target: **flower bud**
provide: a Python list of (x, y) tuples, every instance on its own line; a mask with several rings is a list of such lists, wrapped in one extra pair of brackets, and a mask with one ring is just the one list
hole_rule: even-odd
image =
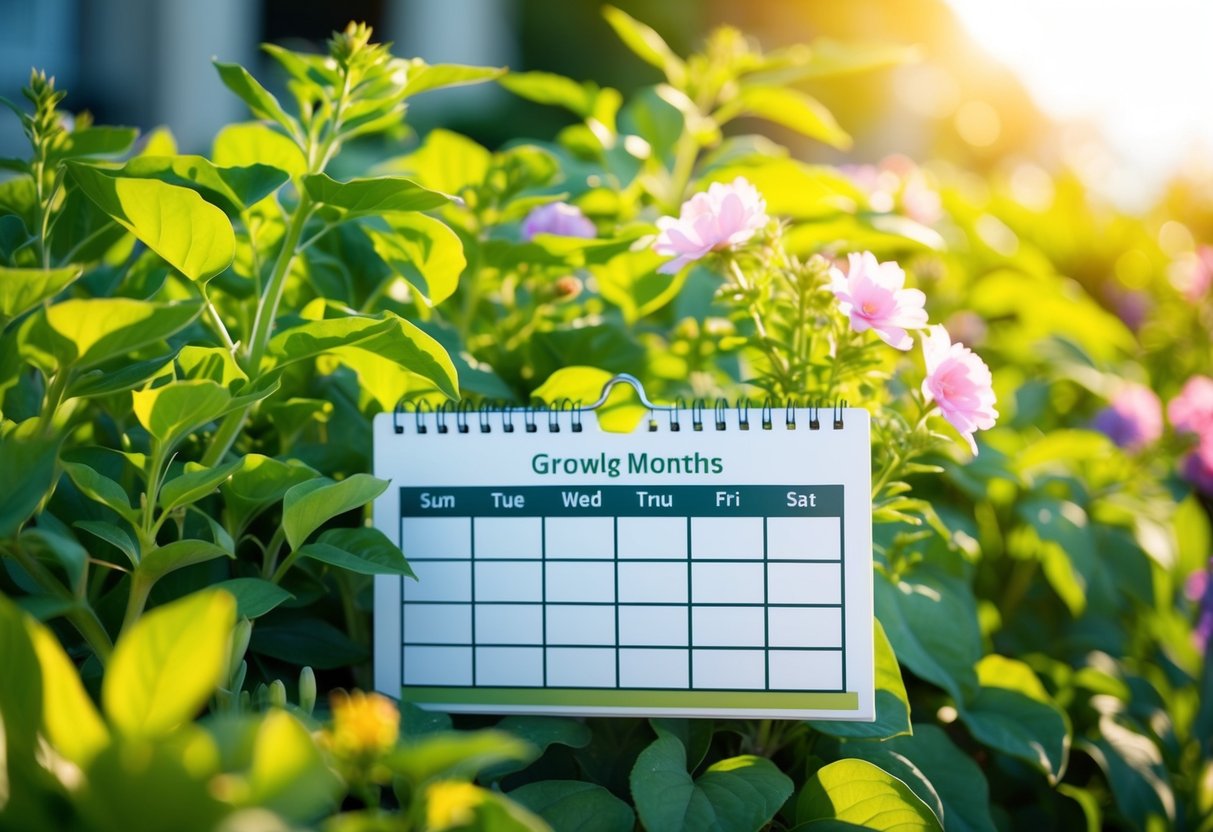
[(300, 672), (298, 687), (299, 691), (299, 708), (309, 715), (313, 713), (316, 700), (317, 690), (315, 675), (313, 669), (309, 666), (304, 666)]
[(567, 275), (558, 279), (555, 283), (555, 295), (558, 300), (572, 300), (580, 295), (583, 289), (583, 283), (579, 278), (573, 275)]
[(268, 702), (270, 706), (278, 708), (284, 708), (287, 703), (287, 698), (285, 684), (279, 679), (275, 679), (268, 688)]

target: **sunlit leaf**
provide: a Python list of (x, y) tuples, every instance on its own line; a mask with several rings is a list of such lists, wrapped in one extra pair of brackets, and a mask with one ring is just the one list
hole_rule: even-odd
[(346, 219), (392, 212), (424, 211), (440, 207), (450, 202), (450, 196), (425, 188), (413, 181), (400, 177), (384, 177), (355, 179), (341, 183), (324, 174), (312, 174), (303, 177), (303, 185), (307, 193), (314, 201), (343, 210)]
[(140, 179), (112, 176), (95, 168), (73, 163), (68, 165), (73, 177), (90, 199), (107, 214), (189, 279), (202, 282), (227, 269), (234, 259), (235, 240), (232, 225), (223, 211), (205, 200), (196, 191), (152, 179)]
[(295, 486), (286, 492), (283, 502), (283, 527), (291, 549), (298, 549), (316, 529), (332, 518), (363, 506), (383, 492), (389, 483), (367, 474), (355, 474), (339, 482), (322, 478), (305, 482)]
[(43, 725), (47, 738), (57, 753), (78, 765), (85, 766), (108, 741), (109, 733), (89, 696), (84, 689), (74, 663), (67, 656), (55, 635), (46, 627), (26, 618), (25, 625), (40, 666), (42, 682), (42, 713)]
[(124, 734), (141, 737), (152, 737), (166, 734), (194, 717), (216, 688), (227, 666), (230, 639), (235, 620), (236, 604), (230, 594), (209, 590), (194, 594), (149, 611), (121, 637), (115, 647), (102, 684), (102, 703), (111, 725)]
[(231, 217), (237, 216), (248, 207), (273, 193), (291, 177), (286, 170), (259, 163), (237, 167), (218, 167), (203, 157), (186, 155), (170, 156), (151, 156), (143, 155), (132, 160), (114, 173), (119, 176), (153, 179), (193, 190), (209, 202), (218, 206)]
[(809, 780), (797, 800), (796, 817), (801, 824), (818, 819), (834, 819), (869, 829), (902, 831), (942, 832), (943, 828), (933, 812), (907, 785), (879, 767), (863, 760), (845, 759), (825, 765)]
[(405, 98), (430, 90), (479, 83), (502, 77), (507, 71), (503, 68), (474, 66), (451, 64), (441, 64), (429, 65), (416, 59), (409, 64), (408, 74), (403, 93)]
[(299, 177), (307, 171), (307, 162), (301, 150), (291, 139), (259, 122), (226, 125), (214, 138), (212, 149), (212, 161), (217, 165), (230, 168), (263, 165), (286, 171), (291, 177)]
[[(82, 298), (66, 300), (51, 306), (45, 311), (45, 324), (33, 327), (30, 333), (31, 343), (38, 343), (57, 356), (61, 365), (74, 365), (77, 370), (85, 370), (113, 359), (128, 355), (135, 350), (161, 341), (181, 330), (196, 318), (202, 308), (199, 302), (187, 301), (165, 304), (122, 298)], [(44, 326), (51, 331), (43, 335), (37, 331)]]
[(686, 67), (682, 60), (675, 54), (656, 31), (617, 8), (606, 5), (603, 9), (603, 14), (607, 21), (630, 50), (643, 60), (664, 72), (672, 84), (680, 85), (686, 77)]
[(34, 269), (8, 268), (0, 266), (0, 329), (4, 328), (10, 320), (33, 308), (42, 301), (52, 298), (78, 278), (82, 269), (73, 266), (57, 269)]
[(367, 225), (363, 229), (373, 243), (375, 251), (391, 270), (407, 282), (432, 304), (438, 304), (453, 294), (466, 264), (462, 243), (454, 231), (440, 221), (422, 214), (397, 214), (384, 218), (386, 230)]
[(817, 99), (801, 91), (785, 87), (752, 86), (744, 88), (729, 115), (744, 115), (760, 117), (840, 149), (848, 149), (852, 144), (852, 139), (839, 125), (831, 112)]
[(298, 124), (282, 107), (276, 97), (262, 86), (246, 69), (236, 64), (213, 61), (223, 83), (245, 103), (255, 117), (274, 121), (285, 129), (289, 135), (295, 136), (299, 134)]

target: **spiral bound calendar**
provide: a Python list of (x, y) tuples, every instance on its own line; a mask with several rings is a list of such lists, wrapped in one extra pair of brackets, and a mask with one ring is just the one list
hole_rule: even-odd
[(869, 417), (862, 408), (731, 408), (722, 402), (713, 407), (653, 408), (649, 419), (627, 434), (602, 431), (592, 407), (543, 410), (516, 408), (379, 414), (374, 421), (375, 474), (392, 482), (374, 506), (374, 525), (400, 545), (418, 579), (378, 576), (375, 580), (375, 686), (379, 691), (425, 707), (454, 712), (873, 720), (874, 708)]

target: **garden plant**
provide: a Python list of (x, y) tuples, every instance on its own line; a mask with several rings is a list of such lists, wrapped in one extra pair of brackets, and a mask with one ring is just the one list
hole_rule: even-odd
[[(913, 58), (905, 49), (822, 42), (765, 52), (734, 28), (711, 32), (699, 53), (682, 58), (644, 24), (609, 6), (603, 14), (655, 81), (632, 95), (559, 75), (398, 59), (358, 23), (334, 34), (324, 55), (266, 46), (290, 94), (279, 97), (241, 66), (216, 60), (217, 79), (245, 104), (253, 120), (223, 127), (206, 156), (180, 154), (170, 133), (93, 124), (41, 70), (10, 109), (29, 139), (29, 155), (0, 163), (0, 829), (634, 830), (1213, 828), (1213, 672), (1204, 652), (1213, 626), (1208, 495), (1213, 494), (1213, 255), (1160, 248), (1157, 216), (1129, 217), (1102, 205), (1065, 174), (1032, 173), (1048, 199), (1025, 199), (1022, 178), (896, 160), (846, 168), (801, 162), (762, 132), (768, 124), (846, 150), (850, 136), (808, 89)], [(369, 505), (389, 484), (370, 475), (370, 418), (404, 404), (589, 402), (620, 371), (637, 375), (655, 400), (849, 401), (873, 414), (877, 720), (869, 722), (452, 716), (398, 704), (368, 690), (372, 575), (411, 576), (407, 554), (369, 524)], [(520, 138), (493, 150), (443, 128), (415, 137), (407, 129), (410, 99), (433, 89), (486, 82), (569, 115), (554, 141)], [(603, 419), (627, 431), (648, 412), (617, 387)], [(1140, 254), (1126, 273), (1116, 241)]]

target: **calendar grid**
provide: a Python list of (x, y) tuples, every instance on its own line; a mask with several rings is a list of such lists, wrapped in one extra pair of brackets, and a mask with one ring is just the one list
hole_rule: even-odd
[[(742, 500), (741, 488), (706, 486), (677, 488), (680, 504), (667, 502), (664, 513), (629, 508), (604, 487), (587, 496), (558, 487), (518, 488), (512, 513), (486, 503), (486, 497), (503, 501), (509, 489), (451, 488), (437, 511), (423, 511), (417, 502), (424, 489), (401, 488), (401, 541), (421, 582), (401, 581), (402, 682), (407, 689), (614, 690), (631, 696), (675, 689), (706, 693), (847, 692), (841, 486), (749, 487), (746, 508), (724, 517), (703, 510), (704, 500)], [(753, 499), (759, 490), (824, 495), (814, 511), (797, 510)], [(621, 487), (617, 490), (645, 495), (646, 491)]]

